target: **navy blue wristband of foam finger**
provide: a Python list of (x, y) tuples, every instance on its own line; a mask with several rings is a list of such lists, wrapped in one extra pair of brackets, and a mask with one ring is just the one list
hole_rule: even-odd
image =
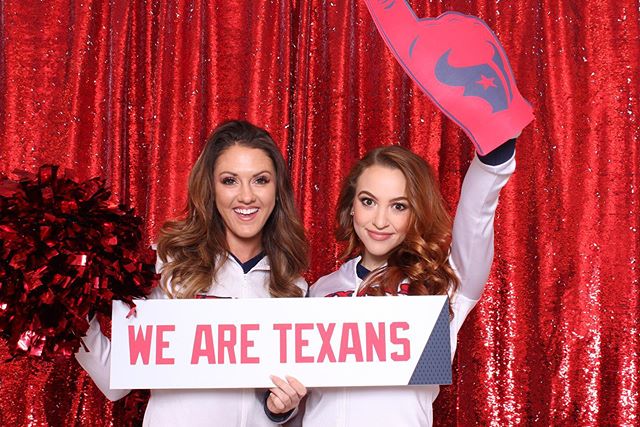
[(516, 139), (514, 138), (507, 141), (486, 155), (483, 156), (477, 155), (481, 162), (487, 165), (495, 166), (500, 165), (508, 161), (513, 155), (515, 151), (515, 145)]

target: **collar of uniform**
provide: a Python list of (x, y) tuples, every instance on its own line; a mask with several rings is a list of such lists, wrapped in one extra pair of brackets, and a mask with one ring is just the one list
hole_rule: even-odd
[(356, 263), (356, 274), (360, 279), (364, 281), (368, 276), (371, 272), (370, 270), (363, 266), (361, 262)]
[[(227, 254), (227, 259), (232, 261), (236, 265), (241, 268), (244, 274), (246, 274), (252, 271), (270, 271), (270, 265), (266, 254), (263, 250), (262, 252), (246, 262), (242, 263), (236, 256), (229, 252)], [(245, 271), (245, 266), (253, 261), (255, 261), (259, 256), (260, 258), (255, 264)]]
[[(361, 255), (348, 261), (342, 266), (346, 269), (349, 276), (349, 280), (355, 284), (355, 293), (359, 292), (361, 284), (364, 280), (359, 277), (358, 272), (358, 266), (362, 259)], [(370, 273), (379, 269), (387, 266), (386, 261), (383, 265), (374, 270), (368, 271)], [(404, 279), (401, 283), (408, 282), (408, 279)], [(363, 266), (363, 268), (367, 268)]]
[(347, 273), (349, 281), (355, 284), (355, 289), (359, 289), (360, 286), (363, 280), (358, 277), (357, 270), (357, 266), (360, 262), (362, 258), (361, 256), (357, 256), (357, 257), (350, 260), (343, 264), (343, 268), (345, 269), (345, 273)]
[[(348, 269), (350, 279), (355, 280), (359, 280), (358, 284), (364, 280), (359, 278), (358, 273), (358, 265), (361, 263), (362, 257), (361, 255), (349, 260), (343, 264), (343, 268)], [(369, 270), (363, 266), (361, 267), (366, 270), (370, 273), (378, 270), (382, 268), (387, 266), (386, 262), (379, 267), (373, 270)]]

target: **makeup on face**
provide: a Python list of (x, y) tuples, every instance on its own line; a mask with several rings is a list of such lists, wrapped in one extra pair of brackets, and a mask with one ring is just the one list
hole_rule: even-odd
[(371, 271), (385, 264), (391, 251), (403, 242), (406, 236), (411, 216), (411, 212), (406, 193), (406, 179), (400, 170), (379, 165), (372, 165), (363, 171), (357, 181), (356, 186), (355, 198), (353, 202), (353, 221), (354, 229), (363, 246), (362, 265)]
[(214, 168), (214, 194), (216, 207), (225, 224), (227, 243), (231, 252), (241, 260), (249, 259), (259, 253), (262, 249), (262, 231), (275, 206), (276, 198), (276, 180), (275, 169), (272, 161), (266, 152), (260, 149), (234, 145), (225, 150), (217, 159)]

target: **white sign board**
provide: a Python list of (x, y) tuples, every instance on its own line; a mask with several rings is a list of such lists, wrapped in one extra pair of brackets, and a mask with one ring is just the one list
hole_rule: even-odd
[(129, 306), (117, 301), (113, 302), (111, 362), (111, 388), (260, 388), (273, 386), (269, 375), (292, 375), (308, 387), (446, 384), (451, 383), (451, 360), (448, 301), (446, 296), (411, 296), (407, 297), (228, 299), (184, 300), (136, 300), (137, 314), (128, 318)]

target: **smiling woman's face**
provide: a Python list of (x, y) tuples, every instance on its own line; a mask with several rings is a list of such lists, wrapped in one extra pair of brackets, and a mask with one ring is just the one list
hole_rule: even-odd
[(275, 206), (276, 198), (276, 180), (275, 169), (272, 161), (264, 150), (235, 145), (225, 150), (217, 159), (214, 168), (214, 194), (216, 207), (225, 224), (227, 244), (232, 253), (242, 252), (242, 247), (260, 245), (261, 241), (263, 228)]
[(390, 252), (403, 242), (406, 236), (411, 216), (411, 212), (406, 193), (406, 179), (401, 170), (378, 165), (372, 165), (363, 171), (357, 181), (355, 196), (353, 203), (353, 223), (356, 234), (364, 246), (362, 261), (362, 265), (371, 270), (383, 265), (387, 260)]

